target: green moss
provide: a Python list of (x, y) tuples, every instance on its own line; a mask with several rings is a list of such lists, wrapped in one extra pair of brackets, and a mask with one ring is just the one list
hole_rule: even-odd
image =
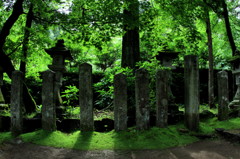
[(117, 132), (113, 131), (105, 133), (91, 132), (82, 132), (78, 131), (71, 134), (65, 134), (58, 131), (52, 132), (48, 132), (41, 130), (34, 132), (21, 135), (21, 136), (25, 142), (29, 142), (37, 144), (58, 147), (72, 148), (75, 149), (87, 150), (100, 149), (98, 150), (107, 149), (161, 149), (188, 144), (199, 140), (196, 137), (190, 136), (187, 134), (180, 134), (176, 129), (183, 126), (181, 125), (176, 126), (171, 126), (168, 128), (162, 129), (164, 128), (158, 128), (154, 127), (149, 130), (145, 131), (138, 131), (134, 129), (130, 129), (126, 131)]
[[(199, 113), (204, 112), (202, 111), (207, 110), (213, 113), (213, 114), (217, 114), (218, 113), (218, 109), (216, 108), (214, 108), (210, 109), (208, 105), (200, 105), (199, 108)], [(179, 105), (179, 111), (183, 111), (184, 113), (185, 110), (184, 105)]]
[(213, 133), (214, 133), (215, 129), (216, 128), (233, 129), (240, 129), (240, 118), (235, 118), (223, 121), (218, 121), (216, 117), (215, 118), (209, 119), (204, 122), (200, 122), (200, 128), (201, 132), (206, 134)]
[(1, 144), (5, 141), (9, 140), (13, 138), (10, 132), (0, 132), (0, 144)]
[[(182, 133), (177, 130), (186, 128), (181, 124), (177, 124), (179, 125), (170, 126), (167, 128), (160, 128), (154, 127), (149, 130), (143, 131), (139, 131), (134, 128), (130, 128), (126, 131), (114, 132), (116, 131), (107, 132), (103, 133), (95, 132), (83, 132), (77, 131), (73, 133), (69, 134), (63, 133), (59, 131), (50, 132), (46, 131), (40, 130), (33, 132), (20, 135), (24, 142), (28, 142), (43, 145), (55, 147), (67, 148), (85, 150), (89, 150), (118, 149), (125, 149), (129, 150), (138, 149), (165, 149), (171, 147), (180, 146), (195, 142), (199, 140), (197, 137), (191, 136), (192, 132), (188, 133)], [(213, 118), (200, 123), (200, 134), (207, 134), (214, 133), (214, 128), (235, 129), (240, 129), (240, 118), (236, 118), (223, 121), (218, 121), (217, 118)], [(12, 138), (11, 133), (0, 133), (0, 143), (1, 143)]]

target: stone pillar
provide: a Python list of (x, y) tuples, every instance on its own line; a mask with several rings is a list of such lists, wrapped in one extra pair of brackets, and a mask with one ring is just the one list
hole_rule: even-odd
[(4, 97), (2, 93), (1, 88), (3, 84), (3, 73), (0, 68), (0, 104), (4, 104), (5, 102)]
[(11, 131), (14, 136), (17, 136), (22, 133), (23, 129), (23, 115), (22, 111), (23, 107), (23, 73), (20, 71), (13, 71), (12, 76), (11, 94), (11, 103), (10, 107), (11, 111)]
[(163, 128), (163, 127), (167, 127), (168, 123), (168, 108), (169, 86), (169, 78), (170, 74), (169, 70), (158, 70), (156, 74), (156, 126)]
[(54, 89), (55, 85), (55, 72), (51, 71), (52, 70), (48, 70), (43, 73), (42, 96), (42, 126), (43, 130), (52, 131), (56, 130), (56, 110), (55, 93)]
[(228, 80), (228, 75), (226, 71), (220, 71), (217, 76), (218, 82), (218, 120), (220, 120), (220, 121), (228, 119), (228, 111), (229, 97)]
[(62, 86), (62, 81), (63, 73), (59, 71), (56, 71), (56, 72), (53, 70), (55, 73), (55, 81), (54, 92), (55, 96), (56, 106), (58, 106), (58, 107), (62, 105), (62, 100), (60, 92), (60, 90)]
[(84, 63), (79, 66), (79, 103), (81, 112), (80, 113), (80, 127), (81, 131), (93, 131), (94, 129), (93, 109), (93, 99), (92, 80), (92, 67), (90, 64)]
[(136, 69), (136, 74), (135, 89), (136, 107), (136, 123), (137, 129), (142, 130), (150, 129), (149, 128), (150, 112), (149, 93), (149, 76), (148, 71), (142, 68), (137, 70)]
[(126, 77), (125, 75), (120, 73), (120, 74), (115, 75), (114, 80), (114, 125), (115, 131), (127, 130), (127, 87)]
[(184, 61), (184, 77), (185, 97), (185, 124), (188, 129), (193, 131), (197, 131), (199, 127), (199, 74), (198, 61), (198, 57), (194, 55), (187, 55), (189, 56), (185, 56)]

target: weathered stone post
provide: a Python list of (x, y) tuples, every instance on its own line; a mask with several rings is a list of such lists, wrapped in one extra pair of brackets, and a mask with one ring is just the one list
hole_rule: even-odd
[(228, 111), (229, 97), (228, 80), (228, 75), (226, 71), (220, 71), (217, 76), (218, 82), (218, 120), (220, 120), (220, 121), (228, 119)]
[(163, 128), (163, 127), (167, 127), (168, 123), (167, 124), (168, 120), (168, 97), (169, 91), (168, 93), (169, 87), (169, 78), (170, 74), (169, 70), (158, 70), (156, 74), (156, 126)]
[[(3, 84), (3, 72), (1, 66), (0, 69), (0, 105), (5, 103), (5, 101), (2, 93), (1, 88)], [(0, 131), (2, 128), (2, 118), (0, 115)]]
[(120, 73), (120, 74), (115, 75), (114, 80), (114, 127), (115, 131), (127, 130), (127, 87), (126, 77), (124, 74)]
[(81, 112), (80, 113), (80, 127), (81, 131), (93, 131), (94, 129), (93, 109), (93, 99), (92, 80), (92, 67), (90, 64), (84, 63), (79, 66), (79, 103)]
[(0, 104), (5, 104), (5, 101), (2, 93), (1, 88), (3, 84), (3, 73), (1, 67), (0, 68)]
[(11, 94), (11, 103), (10, 107), (11, 111), (11, 131), (14, 136), (17, 136), (22, 133), (23, 129), (23, 115), (22, 111), (23, 107), (23, 73), (20, 71), (13, 71), (12, 76)]
[(56, 130), (56, 110), (55, 93), (55, 88), (54, 90), (55, 84), (55, 72), (51, 71), (52, 70), (48, 70), (43, 73), (42, 96), (42, 126), (43, 130), (52, 131)]
[(136, 123), (137, 129), (142, 130), (150, 129), (149, 128), (150, 113), (149, 94), (149, 75), (147, 70), (142, 68), (137, 70), (136, 71), (136, 78), (135, 85), (136, 111)]
[(185, 124), (187, 128), (193, 131), (197, 131), (199, 127), (199, 74), (198, 61), (198, 57), (194, 55), (187, 55), (189, 56), (185, 56), (184, 61), (185, 61), (184, 70), (184, 77), (185, 97)]

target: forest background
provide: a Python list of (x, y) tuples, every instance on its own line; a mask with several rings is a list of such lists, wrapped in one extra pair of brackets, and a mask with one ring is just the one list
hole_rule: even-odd
[[(174, 63), (177, 66), (183, 66), (183, 59), (185, 55), (198, 55), (200, 68), (209, 68), (208, 84), (209, 90), (209, 106), (214, 108), (213, 73), (213, 69), (230, 69), (229, 59), (239, 58), (237, 48), (240, 42), (239, 33), (240, 25), (240, 4), (239, 0), (100, 0), (2, 0), (0, 3), (0, 67), (5, 72), (4, 77), (5, 81), (10, 82), (11, 74), (12, 70), (21, 70), (26, 78), (41, 82), (40, 76), (40, 72), (47, 70), (48, 66), (51, 62), (51, 58), (44, 50), (53, 47), (58, 39), (64, 39), (66, 47), (70, 50), (74, 60), (68, 61), (67, 66), (69, 72), (77, 72), (79, 63), (87, 62), (93, 65), (94, 74), (103, 74), (104, 78), (94, 86), (104, 101), (98, 101), (106, 106), (106, 101), (110, 101), (113, 88), (110, 84), (113, 82), (113, 74), (123, 72), (129, 75), (134, 73), (130, 70), (139, 67), (145, 67), (153, 76), (156, 69), (161, 67), (156, 59), (156, 55), (161, 51), (171, 51), (180, 52), (179, 57), (179, 61)], [(76, 91), (75, 87), (67, 86), (70, 91)], [(32, 112), (31, 108), (26, 111)]]

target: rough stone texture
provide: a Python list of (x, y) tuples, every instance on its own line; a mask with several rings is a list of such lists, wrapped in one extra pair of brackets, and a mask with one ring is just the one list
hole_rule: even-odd
[(23, 127), (23, 115), (22, 111), (23, 107), (23, 73), (20, 71), (15, 71), (12, 73), (12, 77), (11, 94), (11, 103), (10, 107), (11, 111), (11, 131), (14, 136), (17, 136), (22, 133)]
[(229, 102), (228, 81), (228, 75), (226, 71), (220, 71), (217, 76), (218, 82), (218, 120), (224, 120), (228, 119), (228, 106)]
[(197, 131), (199, 127), (199, 75), (198, 60), (197, 56), (193, 55), (187, 55), (189, 56), (185, 56), (184, 60), (185, 64), (184, 71), (184, 79), (185, 95), (184, 99), (185, 103), (185, 124), (187, 128), (193, 131)]
[(137, 129), (142, 130), (150, 129), (149, 128), (150, 113), (149, 94), (149, 76), (148, 71), (142, 68), (137, 70), (136, 71), (136, 78), (135, 85), (136, 111), (136, 123)]
[(115, 131), (126, 130), (127, 128), (127, 87), (126, 76), (120, 73), (120, 74), (115, 75), (114, 80), (114, 127)]
[(4, 104), (5, 102), (4, 97), (2, 93), (1, 88), (3, 84), (3, 73), (4, 72), (0, 71), (0, 104)]
[(55, 73), (55, 82), (54, 91), (56, 103), (56, 107), (58, 107), (62, 105), (62, 100), (60, 92), (60, 90), (62, 86), (62, 81), (63, 73), (59, 71), (58, 71), (56, 72)]
[(42, 92), (42, 127), (43, 129), (48, 131), (52, 131), (56, 130), (56, 109), (55, 100), (54, 89), (55, 83), (54, 85), (55, 77), (55, 72), (48, 70), (43, 73), (43, 77)]
[(94, 129), (93, 109), (93, 100), (92, 81), (92, 66), (86, 63), (79, 65), (79, 103), (81, 112), (80, 115), (80, 127), (81, 131), (93, 131)]
[(169, 77), (170, 73), (169, 70), (158, 70), (156, 74), (156, 126), (163, 128), (163, 127), (167, 127), (168, 119), (168, 104), (169, 84)]

